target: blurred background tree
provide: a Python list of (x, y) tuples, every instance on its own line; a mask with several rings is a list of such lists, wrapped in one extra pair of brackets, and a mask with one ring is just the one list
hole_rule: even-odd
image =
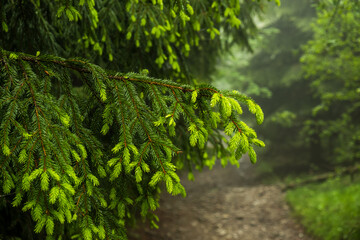
[(304, 1), (283, 1), (279, 9), (269, 6), (266, 10), (266, 15), (258, 20), (261, 26), (258, 37), (253, 41), (254, 53), (243, 54), (235, 45), (230, 54), (219, 62), (217, 73), (213, 77), (215, 86), (224, 86), (230, 88), (235, 88), (242, 92), (246, 92), (257, 99), (264, 107), (264, 113), (266, 117), (261, 133), (267, 141), (267, 148), (262, 154), (267, 160), (259, 163), (258, 168), (265, 173), (275, 172), (278, 176), (282, 176), (311, 168), (313, 162), (319, 162), (318, 147), (314, 144), (306, 144), (300, 132), (303, 126), (303, 121), (311, 115), (311, 109), (318, 103), (312, 96), (310, 86), (310, 80), (305, 79), (302, 73), (300, 59), (303, 53), (302, 45), (312, 38), (311, 23), (316, 16), (311, 0)]
[(359, 120), (359, 61), (358, 50), (359, 44), (358, 1), (324, 1), (318, 2), (310, 1), (282, 1), (282, 5), (278, 10), (269, 6), (266, 16), (258, 20), (261, 27), (259, 36), (253, 42), (255, 52), (246, 54), (242, 52), (235, 46), (230, 54), (220, 60), (217, 68), (217, 72), (213, 77), (215, 85), (230, 88), (236, 88), (257, 98), (259, 102), (264, 108), (266, 120), (261, 132), (267, 141), (267, 148), (263, 154), (266, 155), (266, 162), (260, 163), (258, 167), (264, 171), (273, 172), (280, 176), (284, 176), (301, 171), (305, 172), (314, 171), (330, 171), (339, 166), (345, 166), (352, 165), (359, 160)]
[(303, 70), (307, 79), (311, 82), (310, 86), (314, 96), (321, 102), (312, 109), (312, 115), (304, 122), (305, 126), (302, 132), (308, 142), (316, 136), (321, 154), (321, 159), (325, 160), (321, 167), (326, 168), (331, 168), (338, 165), (353, 165), (360, 160), (360, 56), (360, 5), (359, 1), (341, 1), (324, 1), (319, 4), (317, 8), (317, 22), (313, 25), (314, 37), (304, 47), (304, 53), (301, 59)]

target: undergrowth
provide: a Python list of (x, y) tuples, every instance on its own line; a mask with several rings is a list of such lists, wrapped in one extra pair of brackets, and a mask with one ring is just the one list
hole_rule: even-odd
[(332, 179), (320, 184), (312, 184), (289, 191), (288, 190), (286, 198), (293, 210), (295, 215), (300, 218), (301, 222), (310, 234), (317, 238), (325, 240), (338, 240), (343, 239), (352, 240), (356, 240), (360, 239), (360, 180), (352, 181), (347, 178), (340, 178)]

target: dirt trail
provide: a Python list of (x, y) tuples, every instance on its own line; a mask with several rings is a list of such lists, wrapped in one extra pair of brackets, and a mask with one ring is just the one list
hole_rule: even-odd
[(250, 165), (244, 162), (239, 169), (229, 166), (225, 168), (217, 167), (211, 171), (207, 170), (195, 174), (195, 182), (190, 182), (186, 180), (182, 180), (188, 194), (186, 198), (169, 196), (168, 194), (163, 194), (160, 204), (160, 209), (156, 212), (160, 218), (158, 230), (142, 226), (129, 232), (130, 240), (216, 240), (221, 239), (238, 240), (310, 240), (301, 227), (291, 218), (289, 208), (284, 199), (284, 193), (276, 186), (257, 184), (254, 180)]

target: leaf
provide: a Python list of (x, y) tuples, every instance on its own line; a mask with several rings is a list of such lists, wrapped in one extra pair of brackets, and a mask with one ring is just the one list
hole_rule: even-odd
[(46, 223), (47, 218), (45, 216), (41, 218), (37, 223), (34, 230), (36, 234), (37, 233), (40, 233), (44, 227)]
[(194, 11), (191, 5), (189, 4), (186, 5), (188, 13), (191, 15), (195, 14), (194, 13)]
[(46, 232), (48, 235), (52, 235), (54, 230), (54, 222), (52, 218), (53, 217), (48, 216), (46, 220)]
[(252, 142), (256, 145), (260, 147), (265, 147), (265, 143), (262, 141), (258, 139), (252, 139)]
[(77, 146), (80, 150), (82, 159), (86, 159), (87, 157), (87, 152), (85, 147), (83, 147), (85, 146), (81, 144), (77, 144)]
[(173, 181), (169, 175), (167, 174), (165, 174), (165, 182), (168, 193), (172, 193), (173, 191)]
[(108, 206), (107, 202), (104, 198), (100, 197), (98, 198), (100, 202), (100, 205), (105, 208)]
[(76, 185), (77, 185), (81, 182), (80, 181), (75, 172), (71, 166), (68, 166), (66, 170), (66, 172), (68, 175), (69, 176), (72, 178), (75, 184)]
[(84, 228), (82, 232), (84, 239), (85, 240), (92, 240), (92, 233), (90, 228)]
[(170, 177), (176, 181), (174, 182), (178, 182), (176, 183), (180, 182), (180, 178), (179, 177), (176, 173), (175, 171), (169, 171), (166, 173), (170, 176), (172, 176)]
[(25, 203), (23, 209), (22, 207), (22, 211), (24, 211), (24, 212), (31, 209), (35, 206), (36, 202), (36, 200), (33, 200), (29, 201)]
[(26, 157), (27, 159), (27, 154), (26, 149), (22, 149), (20, 152), (18, 159), (19, 163), (25, 163)]
[(43, 171), (43, 169), (39, 168), (37, 169), (36, 169), (31, 173), (29, 177), (28, 177), (30, 182), (31, 182), (37, 178), (39, 176), (40, 176)]
[(67, 208), (66, 207), (64, 214), (68, 223), (71, 223), (72, 219), (72, 216), (70, 210)]
[(210, 118), (212, 126), (212, 127), (216, 129), (218, 127), (218, 123), (222, 122), (221, 121), (220, 114), (219, 112), (211, 112), (210, 114)]
[(18, 59), (18, 55), (14, 53), (10, 53), (9, 58), (13, 60), (14, 60)]
[(238, 114), (242, 114), (243, 112), (241, 107), (239, 103), (239, 102), (232, 98), (227, 98), (230, 103), (233, 110), (235, 110)]
[(59, 19), (61, 17), (63, 12), (64, 12), (65, 8), (65, 6), (61, 6), (58, 10), (56, 15)]
[(80, 162), (81, 161), (81, 157), (79, 155), (75, 150), (71, 150), (72, 155), (77, 162)]
[(199, 137), (199, 132), (195, 131), (197, 132), (195, 132), (191, 134), (189, 139), (190, 141), (190, 145), (193, 147), (195, 147)]
[(107, 99), (106, 89), (102, 88), (101, 90), (100, 88), (100, 97), (103, 102), (105, 102)]
[(124, 218), (126, 213), (126, 207), (124, 203), (123, 202), (119, 202), (118, 207), (117, 205), (118, 215), (120, 218)]
[(230, 142), (229, 147), (231, 151), (235, 151), (238, 147), (238, 146), (242, 140), (242, 134), (239, 132), (237, 132), (230, 140)]
[(149, 209), (149, 205), (147, 201), (143, 201), (141, 205), (141, 216), (145, 217), (147, 214)]
[(240, 148), (242, 152), (245, 153), (248, 151), (249, 146), (249, 142), (248, 138), (245, 134), (241, 134), (241, 137), (239, 145), (239, 150)]
[(9, 156), (11, 153), (11, 151), (9, 147), (5, 144), (3, 146), (3, 152), (5, 156)]
[(75, 190), (72, 185), (71, 185), (68, 183), (62, 183), (61, 186), (65, 189), (72, 195), (74, 195), (75, 194)]
[(146, 161), (142, 161), (141, 163), (141, 167), (144, 172), (149, 173), (150, 172), (150, 168), (148, 164), (146, 163), (144, 162)]
[(257, 124), (259, 124), (259, 125), (263, 123), (264, 119), (264, 115), (262, 110), (260, 106), (258, 105), (255, 106), (256, 110), (255, 117), (256, 115)]
[(70, 21), (74, 21), (74, 19), (75, 19), (73, 14), (71, 10), (68, 8), (66, 8), (65, 12), (69, 20)]
[(17, 193), (15, 197), (14, 196), (14, 201), (12, 202), (12, 206), (14, 207), (18, 207), (21, 203), (22, 199), (22, 195), (21, 193)]
[(164, 124), (165, 122), (165, 118), (161, 117), (160, 116), (159, 120), (154, 122), (154, 125), (157, 127)]
[(135, 156), (139, 154), (138, 150), (136, 146), (132, 144), (129, 144), (128, 146), (131, 150)]
[(26, 173), (23, 177), (22, 182), (22, 188), (25, 192), (26, 191), (30, 190), (31, 183), (30, 178)]
[(56, 201), (60, 193), (60, 190), (58, 186), (54, 186), (50, 191), (49, 196), (49, 202), (52, 204), (54, 204)]
[(122, 163), (119, 161), (115, 166), (112, 173), (110, 177), (110, 181), (112, 181), (117, 178), (120, 174), (122, 170)]
[(249, 150), (249, 155), (251, 163), (254, 164), (256, 163), (257, 159), (256, 153), (252, 147), (250, 147)]
[(220, 98), (220, 94), (218, 93), (214, 93), (211, 99), (210, 105), (211, 107), (215, 107), (218, 102), (219, 102)]
[(33, 210), (32, 213), (33, 218), (35, 221), (39, 221), (43, 216), (43, 212), (44, 212), (40, 204), (37, 204)]
[(232, 107), (230, 102), (227, 97), (222, 97), (221, 100), (221, 108), (222, 112), (226, 118), (230, 117), (232, 112)]
[(191, 100), (192, 103), (195, 103), (198, 95), (198, 91), (196, 90), (195, 89), (192, 93)]
[(120, 161), (120, 159), (116, 157), (111, 159), (107, 162), (108, 167), (109, 166), (112, 167), (114, 165), (116, 165), (114, 164)]
[(176, 183), (174, 186), (173, 195), (181, 194), (184, 198), (186, 197), (186, 193), (185, 189), (180, 183)]
[(155, 187), (160, 180), (162, 180), (163, 176), (163, 172), (159, 171), (157, 171), (152, 177), (150, 183), (149, 181), (149, 185), (152, 187)]
[(129, 163), (130, 161), (130, 152), (128, 147), (125, 147), (124, 152), (123, 150), (123, 155), (124, 163)]
[(3, 31), (8, 32), (8, 27), (5, 21), (2, 21), (2, 27)]
[(9, 176), (4, 182), (3, 185), (3, 190), (5, 194), (9, 194), (14, 187), (15, 189), (15, 185), (13, 181)]
[(154, 211), (156, 210), (157, 206), (156, 202), (152, 196), (148, 196), (147, 199), (149, 205), (151, 210)]
[(87, 174), (87, 178), (93, 183), (93, 186), (98, 186), (100, 184), (98, 178), (92, 174), (88, 173), (90, 174)]
[(54, 180), (59, 181), (60, 181), (60, 175), (57, 173), (52, 169), (48, 169), (47, 171)]
[(228, 162), (228, 159), (224, 157), (222, 158), (221, 159), (221, 165), (223, 168), (227, 166)]
[(142, 171), (140, 167), (138, 166), (137, 168), (136, 166), (135, 173), (136, 182), (141, 182), (142, 180)]
[(190, 181), (194, 181), (195, 179), (194, 174), (191, 172), (188, 173), (188, 178)]
[(98, 235), (100, 239), (105, 239), (106, 237), (106, 233), (105, 229), (103, 225), (101, 225), (97, 228), (99, 229), (98, 234)]
[(64, 224), (65, 220), (65, 217), (63, 212), (61, 211), (62, 212), (52, 211), (50, 212), (54, 215), (53, 216), (57, 218), (61, 224)]
[(170, 118), (169, 119), (169, 124), (167, 125), (175, 127), (176, 125), (176, 124), (173, 117), (172, 117)]
[(113, 153), (116, 153), (120, 151), (120, 149), (121, 151), (124, 146), (124, 144), (125, 143), (121, 142), (117, 144), (116, 144), (114, 148), (112, 150)]
[(224, 132), (225, 132), (226, 135), (231, 136), (234, 132), (236, 129), (236, 128), (235, 124), (231, 121), (230, 121), (225, 128)]
[(253, 114), (256, 114), (256, 104), (251, 100), (246, 100), (246, 102), (248, 106), (249, 111)]

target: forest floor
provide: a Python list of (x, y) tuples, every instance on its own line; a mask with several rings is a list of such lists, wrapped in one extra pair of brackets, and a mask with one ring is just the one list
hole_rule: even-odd
[(285, 194), (279, 186), (260, 183), (256, 178), (253, 167), (246, 161), (241, 164), (240, 169), (233, 166), (222, 167), (216, 166), (210, 171), (205, 169), (201, 172), (195, 172), (195, 182), (187, 181), (186, 176), (182, 176), (182, 182), (187, 192), (187, 197), (171, 196), (164, 191), (160, 201), (160, 207), (156, 212), (160, 219), (159, 229), (151, 229), (148, 225), (142, 225), (129, 231), (129, 240), (216, 240), (220, 239), (237, 240), (310, 240), (302, 228), (291, 215), (289, 207), (285, 201)]

